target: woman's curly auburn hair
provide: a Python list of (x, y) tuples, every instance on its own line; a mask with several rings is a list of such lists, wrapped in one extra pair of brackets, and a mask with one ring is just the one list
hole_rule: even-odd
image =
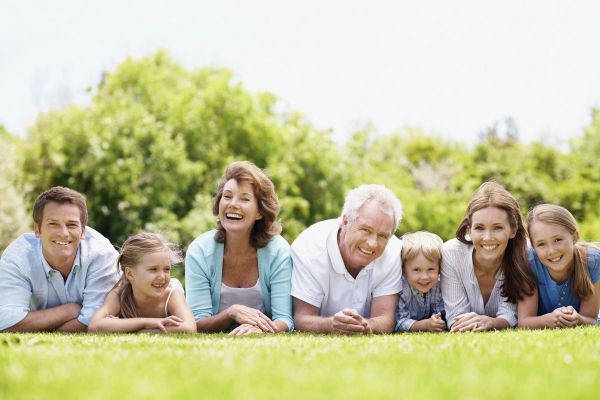
[[(213, 215), (219, 216), (219, 204), (223, 195), (223, 189), (225, 185), (229, 180), (233, 179), (238, 182), (246, 182), (252, 185), (257, 202), (259, 214), (263, 217), (255, 222), (251, 233), (250, 242), (253, 247), (258, 248), (265, 247), (272, 238), (280, 233), (282, 229), (280, 222), (277, 219), (280, 209), (280, 203), (273, 183), (263, 171), (251, 162), (245, 161), (238, 161), (229, 165), (219, 183), (213, 206)], [(217, 231), (215, 235), (215, 240), (220, 243), (225, 243), (226, 232), (219, 219), (217, 222)]]

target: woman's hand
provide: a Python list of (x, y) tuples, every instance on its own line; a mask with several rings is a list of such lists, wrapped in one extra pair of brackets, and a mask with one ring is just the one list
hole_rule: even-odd
[(241, 325), (246, 324), (254, 326), (265, 332), (274, 333), (277, 329), (273, 321), (264, 314), (258, 310), (253, 308), (238, 304), (230, 306), (227, 310), (227, 315), (236, 322)]
[(492, 327), (492, 318), (484, 315), (480, 315), (473, 312), (468, 312), (470, 313), (461, 314), (453, 318), (453, 324), (450, 330), (452, 332), (481, 331), (490, 330)]
[(264, 331), (258, 327), (254, 325), (248, 324), (242, 324), (237, 327), (230, 332), (229, 335), (239, 336), (246, 335), (259, 334), (264, 333)]
[(148, 318), (145, 323), (144, 329), (157, 329), (164, 333), (167, 333), (166, 326), (179, 326), (183, 321), (183, 319), (174, 315), (162, 319), (158, 318)]

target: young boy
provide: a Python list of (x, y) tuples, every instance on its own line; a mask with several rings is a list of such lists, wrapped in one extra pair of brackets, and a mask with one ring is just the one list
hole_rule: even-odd
[(423, 331), (438, 332), (446, 330), (446, 324), (442, 316), (444, 305), (439, 284), (442, 239), (433, 233), (422, 231), (405, 234), (402, 238), (402, 249), (401, 254), (403, 271), (401, 292), (399, 294), (399, 302), (397, 314), (395, 331)]

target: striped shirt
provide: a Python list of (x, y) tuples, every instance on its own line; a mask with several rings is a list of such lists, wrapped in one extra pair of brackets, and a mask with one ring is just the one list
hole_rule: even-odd
[(448, 326), (451, 327), (454, 317), (469, 312), (473, 312), (495, 318), (501, 318), (507, 320), (510, 326), (515, 326), (517, 322), (516, 313), (516, 304), (512, 304), (500, 293), (504, 275), (502, 271), (498, 271), (493, 289), (487, 303), (484, 305), (483, 298), (475, 275), (473, 263), (473, 246), (462, 243), (456, 239), (452, 239), (443, 244), (442, 251), (441, 284), (442, 294), (444, 301)]
[(444, 311), (444, 305), (441, 291), (440, 284), (436, 283), (425, 295), (414, 288), (413, 289), (403, 275), (402, 280), (402, 289), (399, 295), (398, 311), (396, 317), (396, 324), (395, 331), (409, 331), (413, 324), (417, 321), (429, 318), (434, 314)]

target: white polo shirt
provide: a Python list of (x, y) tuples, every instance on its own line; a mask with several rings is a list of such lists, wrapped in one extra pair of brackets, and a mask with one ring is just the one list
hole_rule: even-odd
[(341, 224), (341, 219), (332, 219), (319, 222), (311, 226), (301, 233), (291, 246), (293, 265), (291, 295), (320, 309), (320, 315), (324, 317), (331, 316), (345, 308), (352, 308), (366, 318), (370, 317), (371, 309), (371, 299), (375, 297), (397, 294), (401, 289), (401, 240), (395, 236), (391, 237), (382, 255), (362, 269), (355, 279), (347, 270), (343, 262), (337, 241), (337, 234)]

